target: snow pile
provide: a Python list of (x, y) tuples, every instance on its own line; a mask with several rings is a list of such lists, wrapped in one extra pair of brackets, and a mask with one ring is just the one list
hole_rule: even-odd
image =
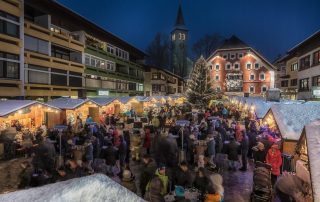
[(300, 136), (305, 125), (310, 123), (315, 120), (320, 119), (320, 102), (317, 103), (307, 104), (290, 103), (292, 104), (276, 104), (272, 105), (271, 110), (273, 114), (282, 136), (284, 139), (295, 140), (299, 140)]
[(306, 128), (306, 137), (308, 148), (308, 153), (309, 161), (311, 176), (313, 193), (314, 201), (320, 201), (320, 168), (319, 170), (320, 164), (320, 120), (316, 121), (315, 121), (310, 124), (306, 125), (305, 130)]
[(101, 174), (97, 174), (95, 175), (73, 179), (66, 181), (56, 183), (47, 185), (41, 187), (18, 191), (6, 194), (0, 195), (0, 201), (3, 202), (11, 201), (18, 202), (79, 202), (77, 201), (86, 202), (98, 202), (102, 201), (113, 202), (143, 202), (144, 200), (120, 185), (112, 180), (106, 176)]

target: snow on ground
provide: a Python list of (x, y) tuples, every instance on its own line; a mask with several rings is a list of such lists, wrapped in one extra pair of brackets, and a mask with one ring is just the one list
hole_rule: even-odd
[(320, 168), (319, 170), (320, 164), (320, 119), (317, 121), (315, 121), (310, 124), (306, 125), (305, 130), (306, 128), (306, 137), (308, 148), (308, 153), (309, 161), (311, 176), (313, 193), (314, 197), (314, 201), (320, 201)]
[(98, 202), (102, 201), (111, 202), (143, 202), (144, 200), (104, 175), (100, 174), (88, 176), (87, 177), (77, 178), (66, 181), (56, 183), (47, 185), (40, 187), (23, 190), (1, 195), (0, 196), (0, 202), (6, 202), (10, 201), (19, 202), (83, 202)]
[(311, 104), (296, 104), (298, 103), (292, 104), (278, 104), (272, 105), (271, 109), (273, 114), (282, 136), (284, 139), (295, 140), (299, 140), (301, 134), (304, 126), (320, 118), (320, 102), (316, 103), (315, 102)]

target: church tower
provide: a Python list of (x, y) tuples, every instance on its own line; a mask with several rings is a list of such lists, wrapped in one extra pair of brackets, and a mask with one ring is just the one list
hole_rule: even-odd
[(187, 77), (188, 72), (187, 61), (187, 51), (188, 33), (188, 29), (186, 28), (182, 12), (181, 4), (179, 4), (178, 12), (174, 27), (171, 33), (171, 64), (172, 72), (177, 75), (181, 76), (183, 78)]

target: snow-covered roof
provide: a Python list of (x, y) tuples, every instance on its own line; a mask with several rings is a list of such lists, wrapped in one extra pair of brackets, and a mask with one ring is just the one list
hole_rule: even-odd
[[(61, 109), (71, 109), (71, 110), (76, 108), (80, 106), (85, 103), (91, 101), (88, 99), (81, 99), (65, 98), (64, 97), (60, 98), (54, 99), (46, 103), (48, 104)], [(93, 100), (92, 102), (94, 102)], [(96, 104), (98, 104), (97, 102)]]
[(320, 168), (319, 170), (320, 164), (320, 119), (318, 120), (313, 122), (305, 126), (305, 130), (306, 138), (308, 149), (308, 154), (310, 169), (312, 185), (314, 201), (320, 201)]
[(150, 100), (149, 97), (145, 96), (136, 96), (134, 97), (137, 101), (142, 102), (146, 102)]
[(116, 100), (117, 100), (123, 104), (126, 104), (130, 101), (136, 97), (128, 96), (120, 96), (122, 97), (117, 97)]
[(56, 107), (49, 104), (47, 104), (32, 100), (2, 100), (4, 101), (0, 101), (0, 117), (5, 116), (11, 113), (27, 107), (36, 104), (40, 104), (45, 106), (54, 108), (58, 109), (60, 109)]
[(56, 183), (47, 185), (40, 187), (23, 190), (1, 195), (0, 196), (0, 202), (10, 201), (19, 202), (74, 202), (78, 201), (93, 202), (103, 201), (132, 202), (143, 202), (144, 200), (106, 176), (101, 174), (95, 174), (97, 175), (86, 176), (88, 177), (77, 178), (66, 181)]
[(94, 97), (96, 98), (92, 98), (88, 99), (102, 106), (108, 105), (109, 104), (115, 100), (117, 98), (113, 97)]
[(304, 126), (320, 118), (320, 102), (312, 102), (314, 103), (297, 104), (299, 103), (283, 104), (275, 104), (271, 106), (271, 110), (277, 124), (279, 128), (281, 134), (284, 139), (295, 140), (299, 140), (302, 131)]

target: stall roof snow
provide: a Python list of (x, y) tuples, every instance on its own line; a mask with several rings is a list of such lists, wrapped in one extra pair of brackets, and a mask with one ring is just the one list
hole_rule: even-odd
[(94, 202), (103, 201), (132, 202), (143, 202), (144, 200), (133, 193), (112, 180), (106, 176), (101, 174), (95, 174), (97, 175), (86, 176), (88, 177), (77, 178), (66, 181), (56, 183), (47, 185), (40, 187), (23, 190), (1, 195), (0, 196), (0, 202), (10, 201), (19, 202), (62, 202), (85, 201), (89, 201)]
[(315, 103), (293, 104), (278, 104), (272, 105), (271, 110), (277, 124), (279, 128), (281, 134), (284, 139), (295, 140), (299, 140), (302, 131), (304, 126), (320, 118), (320, 102)]
[(320, 157), (319, 159), (320, 153), (320, 119), (318, 120), (313, 122), (305, 126), (305, 133), (307, 142), (308, 150), (308, 154), (310, 169), (312, 184), (313, 193), (314, 201), (320, 201), (320, 168), (319, 170), (320, 164)]
[[(60, 98), (54, 99), (46, 103), (48, 104), (61, 109), (71, 109), (71, 110), (76, 108), (89, 101), (91, 100), (85, 99), (81, 99), (65, 98), (64, 97)], [(94, 102), (93, 100), (92, 102)], [(98, 104), (97, 102), (96, 104)]]
[(32, 100), (2, 100), (4, 101), (0, 101), (0, 117), (5, 116), (16, 111), (24, 108), (35, 104), (39, 104), (54, 108), (58, 108), (49, 104), (47, 104)]
[(135, 99), (135, 97), (129, 96), (120, 96), (122, 97), (117, 97), (116, 100), (117, 100), (123, 104), (126, 104), (133, 99)]
[(97, 97), (93, 98), (90, 98), (90, 100), (102, 106), (104, 106), (109, 104), (115, 100), (115, 97)]

